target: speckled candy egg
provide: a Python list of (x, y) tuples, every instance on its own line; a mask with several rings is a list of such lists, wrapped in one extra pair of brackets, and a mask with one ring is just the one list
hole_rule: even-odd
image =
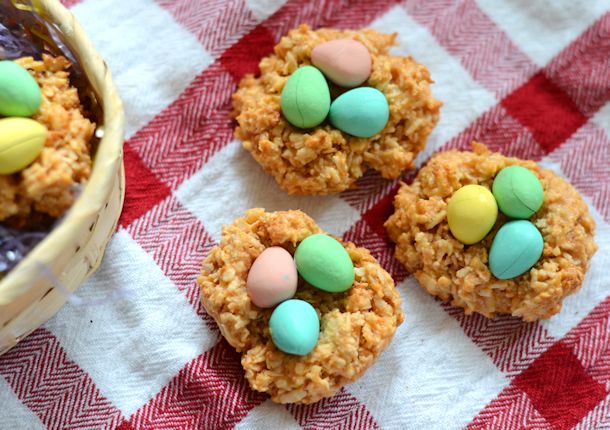
[(27, 70), (15, 62), (6, 60), (8, 61), (0, 61), (0, 116), (13, 117), (28, 117), (34, 114), (41, 104), (42, 97), (40, 88), (35, 79), (31, 76)]
[(543, 253), (544, 242), (541, 234), (534, 224), (527, 220), (516, 220), (504, 224), (498, 231), (492, 243), (489, 254), (489, 266), (492, 273), (497, 279), (509, 279), (514, 278), (528, 271), (539, 259)]
[(311, 58), (312, 64), (321, 70), (331, 81), (340, 86), (345, 87), (355, 87), (361, 84), (367, 80), (371, 72), (372, 58), (366, 46), (360, 42), (352, 39), (335, 39), (315, 46), (312, 51)]
[(330, 236), (323, 234), (314, 234), (307, 237), (298, 245), (294, 256), (298, 272), (308, 283), (315, 287), (328, 292), (339, 293), (347, 290), (352, 287), (355, 275), (353, 263), (348, 253), (340, 242)]
[(389, 118), (389, 106), (385, 95), (380, 91), (374, 88), (368, 87), (362, 87), (353, 89), (344, 93), (334, 100), (330, 107), (329, 120), (333, 126), (344, 132), (357, 137), (368, 138), (382, 131), (385, 127)]
[(498, 211), (496, 202), (491, 192), (485, 187), (478, 185), (466, 185), (457, 190), (452, 196), (448, 203), (447, 210), (447, 214), (449, 227), (454, 237), (464, 244), (473, 244), (482, 240), (492, 228), (496, 221)]
[(492, 190), (493, 194), (497, 201), (498, 207), (503, 213), (512, 218), (525, 219), (530, 217), (539, 210), (542, 205), (544, 198), (544, 192), (541, 182), (535, 174), (526, 168), (516, 165), (503, 168), (496, 176), (493, 183)]
[(314, 127), (323, 122), (328, 114), (330, 106), (330, 94), (328, 85), (324, 77), (320, 71), (314, 67), (310, 66), (302, 66), (295, 71), (288, 79), (281, 93), (281, 109), (284, 116), (292, 125), (301, 128), (309, 128)]
[(264, 250), (256, 259), (252, 265), (248, 274), (246, 286), (248, 294), (254, 304), (261, 308), (265, 308), (272, 307), (283, 301), (293, 297), (297, 288), (298, 277), (295, 263), (290, 253), (283, 248), (279, 247), (271, 247)]
[(0, 175), (7, 175), (16, 173), (25, 168), (36, 159), (43, 149), (48, 133), (46, 127), (33, 119), (16, 117), (0, 119)]
[(275, 308), (269, 321), (269, 326), (271, 333), (272, 340), (276, 347), (282, 351), (287, 353), (301, 356), (306, 355), (314, 349), (318, 341), (320, 329), (320, 323), (318, 315), (312, 305), (307, 302), (296, 299), (292, 299), (283, 302)]

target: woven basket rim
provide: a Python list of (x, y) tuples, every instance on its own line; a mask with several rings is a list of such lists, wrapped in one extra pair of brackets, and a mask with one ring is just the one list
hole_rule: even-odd
[(80, 62), (98, 97), (103, 110), (103, 124), (104, 134), (99, 143), (94, 159), (91, 176), (82, 193), (67, 213), (62, 222), (49, 233), (0, 283), (0, 305), (6, 305), (36, 287), (36, 279), (40, 264), (47, 266), (67, 252), (74, 253), (76, 249), (66, 249), (71, 243), (76, 242), (76, 236), (85, 226), (87, 215), (99, 212), (107, 203), (106, 198), (113, 186), (114, 176), (109, 172), (113, 171), (112, 167), (122, 158), (122, 146), (124, 138), (124, 113), (122, 103), (112, 80), (109, 69), (73, 15), (58, 0), (39, 0), (35, 3), (47, 14), (63, 33), (70, 36), (71, 47), (78, 55)]

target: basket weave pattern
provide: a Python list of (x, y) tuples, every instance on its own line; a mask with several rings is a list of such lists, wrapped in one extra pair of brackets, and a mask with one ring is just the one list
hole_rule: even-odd
[[(73, 293), (82, 282), (99, 267), (106, 246), (116, 227), (122, 208), (125, 186), (122, 149), (124, 126), (124, 115), (122, 105), (115, 88), (107, 65), (97, 52), (72, 14), (55, 0), (40, 0), (35, 3), (49, 19), (57, 26), (80, 59), (82, 67), (99, 99), (104, 111), (102, 124), (104, 133), (95, 155), (92, 174), (82, 194), (61, 223), (11, 272), (0, 283), (0, 355), (6, 352), (26, 336), (56, 314), (68, 299), (68, 292)], [(53, 276), (61, 283), (61, 290), (53, 283)], [(51, 277), (40, 268), (44, 266), (51, 272)]]

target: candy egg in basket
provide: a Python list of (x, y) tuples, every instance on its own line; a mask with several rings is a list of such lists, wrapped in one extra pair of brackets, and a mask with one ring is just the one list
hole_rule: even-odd
[(0, 354), (5, 352), (55, 314), (68, 299), (70, 294), (99, 266), (108, 240), (116, 228), (124, 196), (124, 176), (122, 156), (124, 117), (122, 106), (107, 66), (72, 15), (59, 2), (51, 0), (16, 0), (0, 2)]

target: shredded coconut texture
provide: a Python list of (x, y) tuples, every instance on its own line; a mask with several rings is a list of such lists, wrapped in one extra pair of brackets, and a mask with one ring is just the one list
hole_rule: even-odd
[[(497, 314), (509, 314), (531, 321), (548, 318), (561, 310), (563, 298), (581, 288), (591, 258), (598, 248), (593, 239), (595, 223), (590, 215), (586, 204), (574, 187), (553, 172), (542, 168), (532, 161), (506, 157), (498, 153), (492, 153), (483, 145), (473, 141), (473, 152), (447, 151), (435, 156), (419, 171), (411, 186), (403, 183), (394, 200), (395, 212), (385, 224), (389, 236), (396, 244), (396, 256), (416, 278), (421, 286), (429, 293), (464, 309), (467, 314), (476, 312), (491, 318)], [(509, 219), (500, 213), (498, 219), (490, 233), (480, 242), (472, 245), (464, 245), (451, 235), (447, 220), (447, 204), (452, 194), (464, 185), (477, 184), (491, 189), (493, 179), (500, 170), (510, 165), (520, 165), (532, 171), (541, 181), (544, 191), (544, 204), (530, 219), (540, 231), (544, 240), (543, 254), (537, 263), (527, 272), (513, 279), (499, 280), (492, 275), (488, 267), (488, 253), (496, 231)]]
[[(261, 76), (245, 75), (233, 97), (234, 115), (238, 123), (235, 134), (266, 172), (274, 177), (282, 189), (291, 194), (326, 194), (339, 192), (348, 188), (370, 168), (378, 170), (384, 178), (398, 178), (403, 171), (414, 167), (413, 161), (426, 144), (428, 136), (438, 121), (441, 103), (432, 96), (430, 90), (431, 78), (427, 68), (415, 62), (413, 58), (389, 55), (389, 50), (395, 43), (396, 34), (383, 34), (371, 29), (356, 31), (342, 31), (330, 29), (310, 30), (306, 24), (290, 31), (275, 47), (274, 54), (263, 59), (259, 64)], [(280, 94), (288, 78), (299, 66), (311, 64), (311, 51), (318, 44), (339, 38), (348, 38), (360, 41), (367, 47), (372, 57), (372, 72), (366, 84), (383, 92), (389, 102), (390, 116), (387, 125), (381, 132), (370, 138), (357, 138), (334, 128), (326, 121), (316, 128), (304, 130), (293, 126), (281, 114)], [(331, 84), (331, 96), (335, 96), (343, 90)]]
[(0, 175), (0, 221), (6, 220), (15, 227), (27, 227), (36, 224), (42, 215), (58, 218), (72, 205), (77, 195), (78, 184), (84, 184), (90, 176), (92, 166), (90, 142), (96, 126), (84, 116), (77, 89), (70, 85), (69, 72), (70, 62), (63, 57), (54, 57), (44, 54), (42, 61), (36, 61), (31, 57), (19, 58), (16, 62), (28, 70), (38, 83), (42, 92), (42, 101), (40, 107), (32, 118), (48, 128), (48, 136), (41, 153), (35, 161), (19, 173), (12, 175)]
[(310, 286), (300, 278), (296, 298), (307, 301), (316, 309), (321, 321), (321, 330), (319, 340), (314, 350), (305, 356), (289, 355), (277, 349), (271, 339), (268, 323), (273, 309), (261, 309), (252, 303), (246, 291), (247, 275), (255, 259), (268, 247), (281, 246), (292, 254), (300, 242), (311, 234), (322, 232), (312, 219), (301, 211), (266, 212), (262, 209), (252, 209), (233, 223), (223, 227), (220, 244), (211, 250), (204, 262), (198, 282), (201, 288), (201, 300), (208, 313), (214, 318), (227, 341), (242, 354), (241, 362), (250, 385), (253, 389), (270, 394), (273, 401), (281, 403), (311, 403), (332, 395), (345, 384), (355, 381), (368, 369), (387, 346), (404, 318), (400, 305), (400, 297), (391, 277), (367, 250), (350, 243), (342, 243), (352, 259), (355, 269), (355, 281), (353, 287), (344, 293), (328, 293)]

